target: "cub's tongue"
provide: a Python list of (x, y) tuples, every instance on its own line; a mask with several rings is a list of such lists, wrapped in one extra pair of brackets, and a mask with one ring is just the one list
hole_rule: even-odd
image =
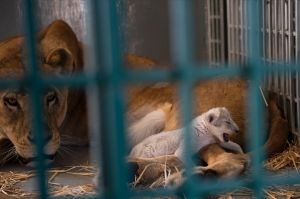
[(223, 133), (223, 138), (225, 142), (228, 142), (229, 140), (229, 134), (225, 133)]

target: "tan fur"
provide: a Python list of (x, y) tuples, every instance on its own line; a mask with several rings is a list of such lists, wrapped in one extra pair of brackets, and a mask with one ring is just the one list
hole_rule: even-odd
[[(43, 118), (47, 133), (52, 136), (46, 147), (46, 153), (50, 155), (55, 153), (58, 149), (60, 144), (75, 145), (88, 145), (88, 136), (85, 94), (83, 90), (62, 88), (56, 90), (59, 101), (59, 105), (54, 108), (50, 109), (43, 104), (44, 115)], [(38, 46), (41, 64), (40, 70), (46, 75), (58, 75), (62, 74), (67, 75), (83, 71), (83, 56), (82, 45), (77, 39), (75, 34), (68, 24), (60, 20), (56, 20), (38, 34)], [(3, 102), (3, 97), (12, 91), (8, 89), (0, 92), (0, 140), (10, 140), (13, 144), (18, 154), (24, 158), (31, 158), (35, 156), (34, 147), (28, 138), (32, 129), (31, 125), (32, 121), (31, 111), (29, 108), (29, 97), (27, 92), (20, 94), (13, 91), (14, 95), (20, 106), (17, 110), (10, 111)], [(26, 70), (24, 58), (24, 37), (13, 37), (0, 43), (0, 78), (23, 78)], [(152, 60), (134, 55), (129, 55), (125, 58), (125, 62), (132, 67), (137, 67), (141, 65), (144, 67), (155, 65)], [(0, 163), (4, 163), (7, 157), (1, 157), (2, 154), (6, 154), (11, 148), (5, 148), (5, 146), (0, 147)], [(10, 112), (16, 112), (16, 114), (10, 114)]]
[[(70, 74), (74, 71), (80, 71), (83, 65), (80, 46), (72, 29), (62, 21), (56, 21), (39, 34), (38, 48), (41, 56), (41, 71), (45, 74), (59, 75), (63, 72)], [(0, 91), (0, 118), (1, 134), (0, 138), (4, 139), (8, 139), (13, 143), (18, 154), (24, 158), (31, 158), (35, 157), (34, 146), (28, 137), (32, 137), (32, 120), (31, 111), (29, 107), (30, 99), (25, 87), (18, 90), (8, 89)], [(50, 139), (45, 148), (47, 154), (52, 155), (58, 150), (61, 140), (60, 132), (71, 132), (78, 127), (72, 129), (64, 123), (66, 118), (70, 117), (70, 106), (73, 109), (78, 108), (78, 113), (71, 114), (74, 118), (85, 108), (80, 108), (76, 107), (76, 101), (80, 100), (80, 96), (84, 96), (76, 92), (70, 92), (65, 88), (60, 89), (54, 89), (57, 101), (53, 106), (49, 107), (45, 102), (47, 94), (43, 95), (43, 105), (42, 110), (44, 111), (43, 124), (47, 133), (45, 137), (50, 136)], [(20, 37), (16, 37), (6, 40), (0, 44), (0, 76), (3, 78), (17, 77), (15, 78), (23, 77), (26, 70), (24, 63), (24, 38)], [(18, 107), (7, 106), (4, 100), (8, 96), (17, 100)], [(86, 128), (86, 126), (83, 122), (82, 126)]]
[(200, 157), (209, 165), (206, 167), (199, 167), (198, 170), (204, 172), (204, 173), (211, 170), (217, 173), (217, 175), (224, 178), (237, 176), (243, 172), (249, 164), (249, 156), (246, 154), (242, 154), (240, 153), (236, 154), (229, 152), (227, 152), (216, 144), (212, 144), (202, 149), (200, 153)]
[[(195, 86), (193, 94), (193, 116), (198, 115), (214, 107), (220, 106), (225, 107), (231, 112), (232, 117), (239, 127), (241, 132), (237, 137), (231, 138), (242, 146), (245, 146), (245, 135), (247, 124), (247, 115), (245, 107), (247, 100), (247, 82), (239, 79), (226, 80), (222, 79), (216, 79), (210, 81), (200, 82), (200, 84)], [(40, 52), (42, 63), (42, 70), (47, 74), (55, 74), (63, 72), (70, 74), (83, 70), (83, 54), (80, 43), (71, 28), (64, 21), (55, 21), (40, 33), (38, 45)], [(69, 137), (68, 144), (81, 145), (86, 145), (88, 141), (86, 118), (86, 113), (85, 96), (83, 91), (62, 89), (60, 91), (61, 105), (54, 111), (50, 112), (46, 109), (44, 117), (52, 135), (51, 146), (53, 153), (59, 146), (60, 140)], [(129, 91), (127, 96), (128, 104), (128, 114), (133, 113), (142, 107), (148, 106), (155, 108), (166, 102), (173, 104), (172, 110), (166, 124), (165, 130), (170, 130), (175, 129), (181, 126), (179, 114), (180, 106), (177, 96), (177, 89), (175, 84), (168, 84), (164, 86), (143, 85), (137, 86), (128, 86)], [(0, 91), (0, 139), (10, 139), (14, 144), (19, 146), (19, 153), (29, 158), (33, 153), (32, 144), (27, 140), (28, 133), (31, 129), (31, 119), (30, 112), (28, 108), (28, 96), (18, 98), (25, 109), (19, 117), (15, 116), (9, 119), (5, 110), (2, 99), (5, 91)], [(23, 76), (25, 71), (23, 46), (24, 40), (22, 37), (14, 37), (0, 43), (0, 77), (19, 77)], [(274, 110), (274, 114), (270, 114), (269, 124), (270, 134), (266, 148), (269, 154), (274, 153), (274, 149), (282, 149), (285, 143), (288, 130), (287, 122)], [(127, 65), (131, 66), (135, 69), (148, 69), (153, 68), (156, 63), (148, 59), (133, 55), (131, 55), (125, 58)], [(63, 68), (60, 66), (62, 58), (66, 58)], [(64, 51), (64, 57), (59, 53)]]
[[(247, 86), (246, 82), (238, 79), (228, 80), (218, 79), (212, 81), (202, 82), (196, 86), (193, 95), (193, 116), (199, 115), (202, 113), (207, 111), (212, 108), (217, 107), (226, 107), (230, 112), (234, 121), (236, 122), (240, 129), (241, 133), (237, 137), (233, 138), (234, 141), (244, 146), (245, 118), (245, 108), (247, 97)], [(148, 104), (149, 105), (155, 106), (160, 103), (168, 102), (173, 104), (173, 108), (171, 116), (167, 122), (165, 130), (172, 130), (181, 127), (179, 113), (180, 109), (180, 105), (177, 96), (177, 88), (173, 85), (170, 84), (164, 87), (156, 87), (150, 86), (132, 95), (129, 101), (129, 110), (135, 110)]]
[[(235, 177), (239, 175), (244, 172), (249, 165), (250, 161), (248, 154), (243, 154), (239, 153), (237, 154), (225, 151), (224, 149), (220, 148), (218, 144), (212, 144), (205, 147), (200, 151), (201, 157), (207, 164), (207, 166), (198, 166), (193, 169), (193, 174), (198, 175), (204, 177), (211, 174), (216, 175), (222, 178), (228, 178)], [(185, 179), (185, 177), (182, 171), (176, 172), (167, 177), (165, 184), (169, 186), (177, 186), (183, 183)]]

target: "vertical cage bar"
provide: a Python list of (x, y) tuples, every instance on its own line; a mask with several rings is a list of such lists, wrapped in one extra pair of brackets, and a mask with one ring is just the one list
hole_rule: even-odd
[(230, 63), (235, 63), (233, 62), (234, 60), (234, 53), (233, 55), (234, 51), (234, 31), (233, 16), (234, 18), (233, 13), (233, 9), (234, 11), (233, 4), (233, 0), (228, 0), (229, 2), (229, 7), (228, 11), (230, 16), (229, 25), (230, 23), (230, 32), (229, 34), (231, 39), (230, 40), (230, 50), (229, 48), (230, 54)]
[(41, 79), (39, 77), (39, 65), (37, 57), (37, 45), (36, 47), (37, 37), (36, 33), (37, 25), (36, 16), (33, 14), (36, 13), (35, 4), (36, 6), (36, 1), (32, 0), (23, 1), (24, 12), (25, 16), (24, 20), (26, 37), (26, 44), (28, 60), (27, 61), (27, 67), (30, 69), (27, 75), (30, 82), (29, 86), (31, 106), (33, 121), (32, 128), (33, 134), (35, 141), (35, 149), (37, 153), (37, 161), (36, 170), (38, 174), (37, 182), (39, 190), (39, 198), (45, 199), (48, 198), (47, 189), (46, 170), (47, 170), (45, 162), (44, 151), (45, 142), (44, 137), (44, 132), (42, 128), (42, 117), (41, 113), (42, 101), (41, 95), (42, 89)]
[[(300, 3), (299, 5), (299, 0), (296, 0), (295, 11), (295, 22), (296, 40), (296, 63), (299, 64), (299, 59), (300, 51), (299, 46), (300, 48), (300, 38), (299, 40), (300, 35), (300, 31), (299, 27), (300, 23), (299, 17), (299, 9)], [(298, 144), (299, 144), (300, 138), (299, 132), (300, 124), (300, 78), (299, 80), (300, 76), (299, 72), (297, 69), (296, 76), (296, 94), (297, 116), (297, 130), (298, 130), (296, 135), (297, 135)]]
[(244, 64), (245, 62), (245, 33), (244, 35), (245, 31), (245, 25), (244, 21), (245, 17), (244, 4), (244, 0), (241, 0), (240, 7), (241, 12), (240, 17), (240, 21), (241, 21), (240, 25), (241, 29), (241, 52), (240, 50), (241, 56), (241, 63)]
[(232, 62), (230, 62), (235, 64), (236, 63), (235, 60), (236, 60), (235, 53), (235, 41), (236, 43), (235, 38), (236, 40), (235, 35), (235, 14), (234, 16), (235, 9), (234, 5), (235, 0), (231, 0), (231, 13), (232, 15), (231, 19), (232, 35), (232, 46), (231, 51), (232, 49), (231, 53), (232, 51)]
[(208, 48), (209, 64), (212, 65), (212, 43), (211, 28), (211, 9), (210, 11), (211, 2), (210, 0), (206, 0), (207, 14), (207, 24), (208, 30), (207, 34), (208, 40)]
[(107, 0), (99, 1), (95, 0), (90, 2), (93, 10), (92, 18), (96, 17), (100, 20), (98, 25), (101, 29), (101, 41), (97, 39), (99, 31), (96, 25), (94, 32), (94, 41), (99, 41), (95, 44), (99, 51), (101, 60), (96, 58), (95, 63), (99, 70), (105, 81), (100, 86), (100, 91), (101, 127), (101, 142), (102, 160), (104, 183), (104, 198), (129, 198), (129, 192), (127, 186), (127, 168), (125, 162), (126, 149), (125, 140), (123, 114), (124, 107), (123, 104), (123, 90), (122, 83), (123, 65), (121, 52), (122, 46), (122, 42), (120, 36), (120, 18), (117, 11), (118, 0)]
[[(192, 83), (187, 73), (193, 60), (193, 53), (194, 51), (192, 43), (193, 41), (192, 28), (191, 23), (192, 25), (191, 1), (181, 0), (173, 0), (169, 2), (170, 9), (171, 39), (171, 47), (172, 59), (177, 69), (180, 74), (179, 83), (180, 88), (179, 93), (181, 101), (181, 106), (182, 126), (188, 126), (191, 119), (191, 107), (192, 97), (191, 99)], [(186, 189), (187, 197), (193, 197), (194, 193), (192, 187), (193, 187), (189, 178), (191, 175), (193, 164), (192, 159), (190, 155), (186, 155), (184, 160), (184, 164), (187, 172), (188, 179)], [(192, 154), (189, 147), (191, 142), (190, 130), (189, 128), (184, 131), (184, 154)]]
[(264, 174), (261, 162), (263, 159), (263, 154), (258, 150), (262, 144), (262, 140), (264, 129), (263, 122), (259, 116), (263, 115), (262, 111), (263, 109), (262, 104), (262, 100), (260, 95), (259, 88), (263, 75), (264, 70), (264, 66), (261, 61), (260, 35), (259, 32), (260, 6), (261, 5), (259, 0), (248, 1), (249, 15), (248, 16), (250, 29), (249, 56), (249, 65), (252, 71), (251, 79), (249, 89), (249, 121), (250, 121), (248, 130), (251, 132), (251, 143), (250, 141), (251, 148), (254, 152), (254, 155), (252, 155), (251, 160), (253, 161), (253, 165), (254, 171), (253, 175), (255, 183), (254, 191), (257, 198), (262, 198), (262, 188), (263, 184), (260, 177)]
[[(286, 11), (285, 6), (286, 8), (286, 2), (285, 0), (281, 0), (282, 4), (282, 31), (281, 44), (282, 58), (281, 63), (286, 63), (286, 53), (285, 48), (286, 48), (285, 44), (285, 40), (286, 32), (285, 34), (286, 26), (286, 18), (285, 20), (286, 15)], [(281, 74), (281, 80), (282, 86), (281, 91), (282, 89), (283, 108), (284, 112), (284, 116), (287, 117), (287, 109), (286, 94), (287, 96), (286, 88), (287, 80), (286, 76), (286, 72), (285, 72)]]
[(225, 7), (225, 0), (221, 0), (220, 2), (220, 6), (219, 8), (220, 12), (220, 16), (219, 20), (220, 22), (220, 45), (219, 43), (220, 47), (220, 64), (224, 64), (225, 62), (225, 24), (224, 26), (225, 20), (224, 21), (225, 16), (223, 15), (225, 15), (224, 11)]
[(231, 33), (231, 10), (230, 8), (231, 2), (230, 0), (226, 0), (227, 12), (227, 37), (228, 43), (227, 41), (228, 55), (228, 60), (230, 64), (231, 58), (231, 44), (232, 40)]
[(238, 18), (238, 12), (237, 1), (239, 0), (233, 0), (234, 4), (234, 9), (233, 11), (234, 15), (233, 19), (234, 29), (234, 50), (233, 48), (234, 52), (234, 62), (235, 64), (239, 64), (238, 55), (237, 48), (238, 50), (238, 26), (237, 22)]
[(234, 9), (233, 4), (233, 0), (228, 0), (229, 2), (229, 6), (228, 10), (229, 16), (229, 21), (228, 21), (230, 29), (229, 35), (230, 39), (229, 49), (230, 57), (229, 63), (233, 63), (234, 59), (234, 30), (233, 17), (234, 19), (233, 13)]
[(236, 33), (235, 26), (235, 11), (236, 13), (235, 8), (235, 0), (232, 0), (232, 9), (231, 7), (232, 11), (231, 9), (232, 14), (232, 18), (230, 19), (232, 19), (231, 24), (232, 22), (232, 37), (233, 35), (232, 40), (232, 54), (233, 60), (232, 58), (232, 63), (236, 64), (236, 57), (235, 53), (236, 43), (236, 36), (235, 31)]
[(215, 42), (216, 40), (216, 27), (215, 10), (215, 1), (213, 0), (211, 2), (211, 10), (212, 16), (211, 14), (212, 19), (211, 17), (212, 23), (212, 54), (214, 67), (217, 63), (217, 58), (216, 60), (217, 55), (215, 54), (217, 54)]
[(272, 14), (271, 3), (272, 1), (270, 0), (268, 3), (268, 30), (267, 28), (268, 36), (268, 62), (270, 62), (272, 58), (272, 45), (271, 47), (272, 43)]
[[(293, 81), (293, 73), (290, 69), (289, 74), (289, 101), (290, 101), (289, 105), (290, 112), (289, 110), (290, 118), (290, 124), (292, 129), (292, 133), (296, 131), (295, 127), (294, 108), (294, 100)], [(292, 28), (293, 18), (293, 0), (290, 0), (289, 2), (289, 6), (288, 10), (289, 14), (288, 23), (289, 29), (288, 27), (289, 41), (289, 63), (293, 63), (293, 53), (292, 55), (293, 49), (293, 32)]]
[[(266, 53), (267, 57), (266, 55), (267, 64), (270, 64), (271, 56), (270, 58), (271, 42), (271, 36), (270, 31), (271, 27), (270, 23), (271, 25), (271, 6), (270, 8), (271, 1), (266, 0), (267, 15), (266, 18), (266, 31), (265, 29), (267, 36), (267, 41), (266, 39), (267, 44)], [(268, 74), (269, 84), (269, 88), (272, 89), (273, 89), (272, 80), (272, 73), (270, 74)]]
[[(273, 52), (274, 50), (274, 56), (273, 61), (274, 59), (275, 63), (278, 63), (278, 41), (278, 9), (278, 1), (274, 1), (274, 43), (273, 41), (274, 45)], [(277, 71), (274, 71), (274, 76), (275, 80), (274, 87), (276, 93), (278, 93), (279, 89), (279, 75)]]
[[(98, 166), (98, 174), (97, 178), (98, 186), (98, 190), (103, 189), (99, 186), (103, 186), (104, 183), (103, 178), (103, 170), (100, 168), (104, 168), (102, 154), (102, 144), (98, 144), (103, 142), (101, 134), (101, 113), (100, 103), (101, 95), (99, 87), (101, 82), (95, 80), (92, 84), (86, 85), (86, 89), (88, 116), (88, 127), (90, 138), (90, 146), (91, 144), (90, 156), (93, 161), (96, 161), (96, 165)], [(86, 4), (90, 14), (87, 17), (87, 34), (88, 44), (86, 48), (87, 52), (85, 71), (88, 74), (95, 74), (95, 76), (99, 78), (101, 74), (100, 67), (102, 64), (101, 54), (103, 49), (101, 48), (102, 44), (102, 31), (100, 10), (99, 1), (95, 0), (91, 0)], [(98, 198), (104, 197), (99, 195)], [(99, 194), (103, 194), (99, 190)]]
[(247, 10), (247, 0), (244, 0), (244, 24), (245, 24), (244, 26), (245, 30), (244, 28), (245, 34), (244, 32), (245, 36), (244, 38), (245, 42), (244, 40), (245, 44), (244, 48), (245, 56), (245, 60), (246, 58), (244, 65), (248, 60), (248, 40), (249, 42), (248, 34), (248, 30), (249, 28), (247, 20), (248, 13)]
[(238, 0), (238, 37), (239, 43), (238, 47), (239, 59), (239, 63), (241, 66), (243, 62), (242, 51), (242, 46), (243, 38), (242, 33), (243, 35), (242, 30), (242, 2), (244, 0)]
[[(266, 4), (265, 0), (262, 0), (261, 3), (262, 3), (261, 7), (262, 17), (262, 26), (261, 30), (262, 38), (262, 56), (264, 64), (266, 64), (267, 63), (266, 58), (267, 58), (266, 51), (266, 23), (267, 13)], [(269, 91), (270, 89), (269, 81), (269, 76), (267, 73), (264, 78), (264, 85)], [(245, 16), (248, 16), (246, 13)]]
[(218, 15), (218, 2), (215, 0), (213, 0), (213, 7), (214, 13), (213, 17), (214, 21), (214, 33), (215, 31), (214, 40), (215, 62), (215, 66), (219, 65), (218, 64), (219, 52), (218, 41), (219, 37), (219, 33), (218, 18), (217, 19)]
[(240, 9), (239, 4), (240, 6), (240, 0), (235, 0), (236, 2), (236, 8), (235, 12), (236, 18), (236, 54), (237, 64), (239, 65), (241, 64), (240, 55)]
[[(263, 43), (262, 44), (263, 59), (265, 62), (266, 58), (266, 50), (265, 47), (266, 49), (265, 41), (266, 41), (265, 37), (266, 39), (265, 34), (266, 26), (265, 21), (266, 17), (266, 13), (265, 0), (263, 0), (261, 1), (262, 5), (262, 11), (261, 9), (262, 15), (262, 30), (261, 28), (262, 35), (262, 39)], [(245, 16), (247, 16), (246, 14)]]

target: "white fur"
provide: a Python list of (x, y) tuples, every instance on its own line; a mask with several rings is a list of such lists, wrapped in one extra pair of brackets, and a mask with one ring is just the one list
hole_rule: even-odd
[[(211, 109), (207, 112), (197, 117), (192, 121), (191, 126), (191, 151), (195, 153), (205, 146), (216, 142), (225, 143), (223, 137), (223, 133), (231, 134), (238, 130), (237, 126), (231, 118), (230, 114), (226, 108), (219, 107)], [(184, 154), (183, 155), (184, 149), (184, 132), (185, 128), (164, 132), (149, 137), (145, 139), (140, 143), (135, 146), (130, 153), (129, 157), (141, 158), (150, 158), (159, 156), (175, 154), (179, 159), (183, 160)], [(230, 141), (223, 146), (230, 149), (234, 149), (240, 152), (241, 148), (236, 147), (237, 144)], [(210, 117), (214, 119), (213, 121), (210, 121)]]
[(129, 147), (131, 148), (141, 142), (146, 138), (153, 135), (158, 133), (161, 132), (165, 125), (166, 120), (166, 116), (164, 111), (162, 109), (158, 109), (147, 114), (142, 118), (129, 127), (128, 132)]
[[(150, 112), (151, 107), (150, 106), (146, 106), (142, 108), (133, 113), (134, 117), (130, 118), (131, 122), (133, 122), (133, 123), (128, 129), (128, 144), (130, 148), (130, 149), (137, 144), (141, 142), (146, 138), (153, 135), (158, 133), (161, 132), (165, 125), (166, 121), (166, 114), (162, 109), (158, 109), (154, 111)], [(99, 184), (99, 180), (98, 180), (101, 175), (100, 171), (99, 170), (93, 180), (93, 182), (98, 188)], [(148, 114), (145, 113), (148, 112)]]

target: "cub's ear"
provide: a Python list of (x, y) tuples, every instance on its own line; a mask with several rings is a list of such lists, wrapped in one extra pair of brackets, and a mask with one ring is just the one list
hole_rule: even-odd
[(217, 117), (215, 114), (211, 113), (210, 113), (207, 118), (209, 123), (213, 123), (214, 121)]
[(62, 48), (57, 48), (53, 50), (46, 56), (45, 61), (45, 63), (54, 67), (61, 72), (65, 72), (69, 73), (72, 72), (73, 68), (73, 59), (70, 51), (66, 49)]
[(225, 107), (223, 107), (221, 108), (223, 112), (229, 112), (229, 110)]
[(209, 123), (213, 123), (219, 118), (221, 113), (221, 109), (219, 108), (214, 108), (210, 110), (207, 116), (207, 119)]

